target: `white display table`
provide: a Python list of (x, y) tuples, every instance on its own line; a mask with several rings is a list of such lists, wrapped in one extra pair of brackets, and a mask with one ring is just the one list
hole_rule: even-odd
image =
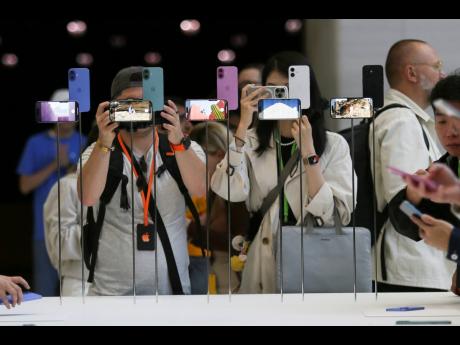
[[(460, 326), (460, 298), (448, 293), (441, 294), (380, 294), (378, 301), (373, 294), (359, 294), (356, 303), (353, 295), (305, 295), (305, 300), (299, 295), (286, 295), (282, 304), (280, 295), (233, 295), (230, 303), (229, 296), (210, 296), (209, 304), (206, 296), (160, 296), (157, 303), (155, 297), (138, 297), (134, 305), (132, 297), (86, 297), (84, 305), (81, 298), (63, 298), (62, 307), (58, 298), (46, 298), (36, 301), (26, 302), (12, 310), (7, 310), (4, 306), (0, 306), (0, 326), (11, 325), (395, 325), (397, 320), (426, 321), (451, 321), (453, 325)], [(426, 310), (409, 312), (386, 312), (386, 307), (425, 306)]]

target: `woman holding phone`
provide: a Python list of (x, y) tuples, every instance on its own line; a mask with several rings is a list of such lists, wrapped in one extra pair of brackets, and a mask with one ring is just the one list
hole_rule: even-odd
[[(334, 224), (334, 207), (337, 208), (342, 224), (348, 224), (353, 207), (352, 194), (352, 179), (357, 177), (352, 172), (352, 165), (347, 142), (340, 135), (325, 131), (323, 113), (325, 107), (313, 70), (309, 82), (310, 86), (311, 106), (299, 120), (257, 121), (255, 128), (249, 129), (252, 123), (253, 115), (258, 109), (258, 100), (264, 97), (265, 89), (259, 89), (247, 95), (249, 85), (243, 88), (241, 98), (241, 118), (233, 140), (228, 151), (230, 167), (227, 163), (227, 155), (218, 165), (212, 179), (211, 186), (214, 192), (223, 198), (235, 202), (245, 202), (252, 219), (249, 237), (252, 241), (248, 252), (239, 293), (276, 293), (276, 271), (275, 256), (280, 214), (282, 214), (282, 225), (299, 225), (301, 221), (301, 207), (305, 216), (310, 213), (316, 220), (318, 226)], [(262, 81), (265, 86), (288, 86), (288, 73), (290, 66), (302, 66), (310, 65), (304, 56), (295, 52), (282, 52), (269, 59), (263, 71)], [(292, 164), (292, 169), (284, 184), (281, 194), (264, 215), (259, 212), (265, 198), (277, 185), (278, 177), (293, 156), (300, 158)], [(300, 190), (300, 171), (302, 171), (303, 191)], [(230, 177), (230, 198), (227, 191), (227, 181)], [(280, 213), (280, 199), (282, 209)]]

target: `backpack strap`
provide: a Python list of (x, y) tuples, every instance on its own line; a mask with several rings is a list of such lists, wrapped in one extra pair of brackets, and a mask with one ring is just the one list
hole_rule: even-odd
[(199, 230), (200, 234), (199, 244), (202, 252), (202, 256), (205, 257), (204, 243), (205, 244), (203, 231), (201, 226), (200, 217), (195, 205), (189, 193), (187, 188), (184, 183), (173, 151), (171, 148), (167, 135), (159, 133), (159, 151), (163, 162), (162, 166), (158, 168), (157, 176), (160, 177), (167, 170), (176, 182), (180, 191), (184, 197), (187, 206), (191, 212), (194, 219), (196, 225)]
[[(117, 144), (117, 140), (114, 140), (115, 151), (111, 152), (109, 167), (105, 189), (101, 195), (97, 219), (94, 218), (94, 208), (89, 206), (87, 213), (87, 223), (84, 228), (84, 248), (83, 248), (85, 264), (89, 272), (88, 283), (94, 283), (94, 274), (97, 257), (99, 242), (105, 216), (106, 207), (111, 201), (121, 181), (123, 181), (123, 185), (127, 184), (127, 177), (123, 175), (123, 158), (121, 150)], [(121, 207), (125, 209), (129, 208), (127, 197), (127, 195), (123, 195), (123, 189), (122, 187)]]

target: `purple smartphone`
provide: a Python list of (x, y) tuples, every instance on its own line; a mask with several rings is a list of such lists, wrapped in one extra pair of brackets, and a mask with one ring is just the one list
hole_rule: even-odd
[(414, 184), (418, 184), (421, 183), (425, 184), (425, 187), (428, 192), (435, 192), (439, 188), (438, 184), (433, 181), (422, 179), (420, 176), (412, 174), (407, 173), (393, 167), (388, 167), (388, 170), (392, 173), (403, 178), (409, 177), (412, 180)]
[(222, 66), (217, 68), (217, 98), (221, 100), (226, 100), (228, 103), (228, 110), (237, 110), (239, 106), (238, 87), (238, 71), (237, 67), (231, 66)]

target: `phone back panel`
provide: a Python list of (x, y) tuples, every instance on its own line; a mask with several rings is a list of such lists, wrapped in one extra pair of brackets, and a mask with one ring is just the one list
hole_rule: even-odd
[(289, 98), (294, 99), (300, 99), (301, 103), (301, 109), (305, 110), (310, 108), (311, 104), (310, 89), (310, 67), (305, 65), (306, 66), (289, 66)]
[(363, 67), (363, 97), (373, 99), (374, 109), (381, 109), (384, 105), (384, 75), (383, 66), (379, 65), (369, 65)]
[(90, 74), (89, 69), (85, 68), (71, 68), (68, 73), (69, 100), (78, 102), (80, 112), (90, 112)]
[(228, 110), (237, 110), (239, 106), (238, 89), (238, 71), (237, 67), (231, 66), (222, 66), (217, 68), (217, 98), (221, 100), (226, 100), (228, 104)]
[(159, 67), (150, 67), (148, 68), (144, 68), (143, 73), (143, 93), (144, 91), (143, 99), (148, 100), (152, 103), (153, 107), (153, 111), (162, 111), (164, 108), (164, 75), (163, 68)]

